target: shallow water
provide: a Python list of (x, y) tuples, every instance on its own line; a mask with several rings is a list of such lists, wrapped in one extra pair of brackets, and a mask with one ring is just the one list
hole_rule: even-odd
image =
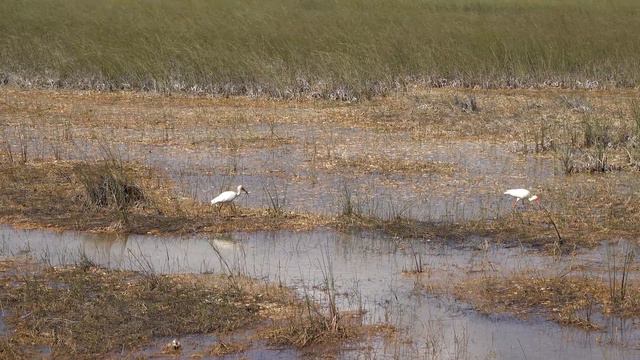
[[(95, 130), (78, 128), (76, 137), (64, 142), (45, 129), (5, 129), (5, 134), (15, 153), (19, 153), (21, 143), (25, 142), (28, 158), (53, 158), (84, 160), (104, 158), (106, 149), (119, 158), (138, 161), (166, 171), (185, 195), (207, 202), (220, 192), (243, 183), (253, 194), (241, 200), (241, 205), (252, 207), (269, 207), (271, 203), (267, 191), (277, 191), (283, 199), (285, 209), (323, 214), (337, 214), (343, 209), (345, 187), (351, 192), (364, 213), (382, 217), (392, 217), (401, 211), (403, 216), (419, 220), (448, 221), (494, 218), (510, 210), (510, 199), (502, 195), (504, 189), (518, 187), (535, 188), (554, 176), (554, 159), (517, 154), (507, 145), (476, 141), (440, 140), (414, 142), (406, 132), (382, 133), (366, 129), (319, 124), (312, 125), (288, 124), (277, 129), (275, 139), (285, 138), (291, 141), (269, 146), (270, 130), (265, 124), (243, 124), (240, 128), (227, 126), (216, 130), (214, 134), (187, 128), (171, 133), (169, 139), (160, 141), (165, 135), (165, 129), (141, 129), (103, 128), (96, 139)], [(374, 154), (395, 161), (441, 162), (455, 166), (454, 174), (410, 172), (391, 174), (363, 172), (349, 168), (326, 169), (316, 156), (334, 156), (350, 159)], [(245, 137), (263, 139), (256, 143), (242, 144)], [(228, 140), (235, 144), (229, 149)]]
[[(431, 281), (440, 283), (493, 271), (506, 272), (534, 268), (542, 272), (565, 272), (570, 265), (589, 259), (595, 262), (602, 258), (602, 249), (581, 253), (576, 256), (558, 259), (541, 256), (524, 249), (486, 246), (484, 239), (470, 239), (477, 249), (456, 249), (446, 245), (392, 240), (371, 235), (346, 235), (329, 230), (310, 232), (240, 233), (218, 238), (129, 236), (120, 239), (111, 236), (17, 230), (10, 227), (0, 227), (0, 255), (26, 254), (54, 265), (78, 262), (83, 255), (98, 264), (113, 268), (175, 273), (192, 272), (241, 272), (260, 279), (286, 284), (321, 301), (326, 301), (325, 280), (334, 279), (339, 307), (344, 310), (365, 310), (364, 320), (368, 323), (390, 323), (397, 326), (404, 341), (375, 341), (371, 347), (342, 353), (343, 358), (389, 357), (394, 358), (459, 358), (482, 359), (493, 356), (500, 359), (522, 358), (533, 359), (637, 359), (640, 355), (639, 324), (628, 322), (612, 322), (605, 332), (588, 332), (559, 326), (543, 320), (517, 320), (504, 316), (483, 316), (473, 311), (466, 305), (447, 298), (431, 296), (420, 286)], [(402, 272), (413, 269), (418, 253), (427, 271), (418, 277)], [(217, 257), (214, 245), (224, 260)]]
[(4, 321), (5, 315), (5, 311), (2, 309), (0, 309), (0, 335), (4, 335), (7, 331), (7, 328)]

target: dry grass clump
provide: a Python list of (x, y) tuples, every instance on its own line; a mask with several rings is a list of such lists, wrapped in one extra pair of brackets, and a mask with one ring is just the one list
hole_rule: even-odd
[(120, 232), (144, 234), (208, 232), (217, 233), (232, 231), (252, 231), (272, 229), (310, 229), (323, 221), (318, 217), (285, 213), (275, 218), (267, 209), (242, 209), (236, 214), (220, 214), (211, 206), (189, 199), (177, 197), (167, 179), (155, 171), (133, 163), (122, 163), (116, 166), (109, 162), (87, 162), (67, 161), (63, 162), (42, 162), (22, 164), (1, 164), (0, 181), (3, 185), (0, 191), (0, 221), (26, 227), (47, 227), (85, 231)]
[(453, 101), (453, 105), (459, 108), (464, 112), (470, 113), (471, 112), (479, 112), (480, 108), (478, 104), (475, 96), (471, 95), (467, 95), (464, 97), (459, 97), (455, 94)]
[(78, 179), (83, 186), (87, 195), (87, 199), (90, 204), (99, 207), (115, 207), (121, 209), (137, 204), (142, 204), (145, 200), (144, 193), (140, 186), (133, 184), (126, 172), (126, 168), (123, 164), (116, 161), (106, 161), (92, 165), (80, 164), (73, 169)]
[(298, 348), (305, 348), (321, 346), (335, 347), (336, 344), (355, 339), (363, 334), (364, 327), (359, 313), (347, 313), (339, 310), (336, 301), (335, 279), (331, 267), (331, 259), (323, 259), (324, 263), (323, 267), (324, 281), (323, 293), (326, 297), (326, 306), (322, 307), (316, 303), (307, 295), (303, 303), (298, 303), (284, 318), (262, 334), (269, 344), (279, 346), (292, 346)]
[(595, 329), (601, 327), (594, 319), (594, 314), (602, 314), (630, 318), (638, 318), (640, 311), (640, 288), (637, 283), (629, 287), (628, 294), (623, 301), (612, 302), (608, 285), (604, 282), (598, 279), (586, 277), (562, 276), (545, 277), (522, 273), (505, 278), (491, 277), (467, 281), (460, 284), (454, 290), (456, 297), (471, 303), (477, 310), (487, 313), (510, 313), (520, 317), (526, 317), (532, 315), (542, 315), (561, 324), (573, 325), (584, 328)]
[(7, 322), (12, 327), (11, 342), (27, 348), (36, 344), (50, 347), (54, 356), (68, 356), (88, 358), (113, 351), (128, 351), (142, 347), (155, 337), (174, 336), (196, 333), (226, 332), (247, 326), (263, 318), (260, 312), (263, 305), (275, 303), (285, 305), (291, 297), (283, 296), (285, 291), (264, 286), (244, 286), (242, 282), (234, 281), (218, 276), (201, 276), (188, 278), (173, 276), (145, 275), (131, 272), (110, 271), (90, 266), (46, 269), (32, 274), (7, 276), (2, 278), (0, 297), (2, 302), (11, 312)]
[(354, 322), (338, 313), (333, 315), (324, 313), (313, 304), (298, 307), (283, 320), (274, 325), (273, 327), (265, 331), (262, 335), (270, 345), (279, 346), (291, 346), (297, 348), (307, 348), (311, 346), (328, 345), (335, 345), (345, 341), (356, 339), (361, 333), (362, 325)]

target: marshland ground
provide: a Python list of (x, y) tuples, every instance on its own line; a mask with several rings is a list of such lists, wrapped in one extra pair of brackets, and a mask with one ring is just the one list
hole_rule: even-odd
[[(303, 356), (462, 358), (636, 357), (640, 340), (640, 289), (637, 256), (640, 234), (640, 92), (637, 88), (640, 40), (633, 35), (640, 9), (634, 2), (470, 1), (422, 2), (259, 2), (242, 4), (193, 1), (187, 6), (166, 0), (147, 6), (106, 1), (87, 8), (84, 2), (2, 2), (0, 9), (11, 21), (0, 23), (0, 81), (0, 220), (3, 224), (0, 269), (0, 355), (17, 358), (38, 355), (58, 357)], [(211, 208), (208, 200), (240, 183), (252, 193), (237, 200), (237, 210)], [(503, 190), (524, 186), (540, 196), (540, 204), (513, 204)], [(164, 346), (175, 338), (184, 340), (182, 349)], [(535, 341), (552, 345), (541, 351)]]

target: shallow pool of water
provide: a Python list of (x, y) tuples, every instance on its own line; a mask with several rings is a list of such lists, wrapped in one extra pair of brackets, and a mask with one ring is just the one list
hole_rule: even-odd
[(0, 335), (4, 335), (6, 333), (7, 329), (7, 328), (4, 321), (5, 315), (5, 311), (1, 309), (0, 310)]
[[(283, 283), (322, 302), (326, 300), (326, 281), (333, 278), (339, 307), (344, 310), (365, 311), (364, 319), (368, 323), (390, 323), (398, 328), (403, 341), (378, 342), (363, 350), (346, 352), (341, 356), (349, 358), (376, 357), (405, 358), (459, 358), (482, 359), (493, 356), (500, 359), (523, 358), (532, 359), (635, 359), (640, 356), (638, 330), (638, 324), (615, 322), (603, 332), (587, 332), (558, 326), (543, 320), (517, 320), (503, 316), (485, 316), (472, 311), (468, 306), (445, 297), (435, 297), (422, 290), (421, 284), (431, 281), (442, 283), (484, 272), (505, 272), (531, 268), (552, 272), (564, 272), (573, 262), (588, 258), (597, 259), (599, 249), (572, 257), (558, 259), (537, 255), (525, 249), (486, 246), (482, 239), (471, 239), (477, 249), (457, 249), (446, 245), (421, 242), (396, 241), (372, 235), (347, 235), (328, 230), (311, 232), (239, 233), (219, 238), (130, 236), (121, 238), (102, 235), (17, 230), (10, 227), (0, 227), (0, 250), (3, 255), (25, 254), (54, 265), (78, 262), (83, 256), (105, 267), (171, 273), (194, 272), (241, 272), (257, 278)], [(414, 268), (418, 257), (427, 271), (418, 277), (404, 273)]]
[[(245, 134), (269, 139), (269, 129), (263, 124), (246, 124), (238, 136), (235, 127), (217, 129), (217, 137), (209, 139), (210, 134), (198, 134), (196, 130), (182, 129), (171, 136), (175, 139), (166, 141), (147, 141), (148, 137), (162, 139), (161, 134), (151, 135), (152, 129), (137, 130), (114, 128), (103, 129), (99, 134), (110, 134), (108, 143), (88, 129), (75, 129), (80, 135), (64, 142), (45, 129), (5, 129), (5, 135), (17, 154), (23, 142), (29, 159), (57, 157), (62, 159), (87, 160), (105, 158), (105, 148), (113, 155), (124, 160), (138, 161), (163, 170), (175, 181), (183, 194), (207, 202), (220, 192), (243, 184), (252, 192), (252, 196), (241, 199), (241, 205), (251, 207), (269, 207), (271, 203), (268, 192), (279, 191), (287, 210), (327, 214), (341, 213), (346, 188), (356, 197), (364, 212), (383, 217), (390, 217), (402, 209), (402, 215), (419, 220), (448, 221), (492, 218), (510, 211), (510, 199), (502, 195), (503, 189), (526, 187), (535, 189), (554, 176), (554, 159), (516, 154), (507, 145), (476, 141), (439, 140), (429, 141), (412, 141), (406, 132), (381, 133), (365, 129), (328, 125), (288, 124), (279, 131), (292, 142), (276, 146), (263, 146), (262, 142), (243, 144)], [(351, 168), (325, 169), (321, 160), (313, 160), (327, 155), (350, 159), (375, 155), (392, 161), (407, 160), (418, 162), (441, 162), (454, 166), (452, 175), (406, 171), (391, 174), (368, 172)], [(241, 145), (232, 151), (224, 142), (231, 140)], [(225, 140), (226, 134), (234, 135)]]

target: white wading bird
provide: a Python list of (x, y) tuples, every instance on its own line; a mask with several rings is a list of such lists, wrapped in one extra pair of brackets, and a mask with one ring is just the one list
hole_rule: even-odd
[(522, 200), (524, 203), (524, 199), (528, 199), (530, 202), (533, 201), (539, 201), (539, 199), (537, 195), (531, 195), (530, 191), (526, 189), (509, 189), (504, 192), (504, 194), (512, 196), (516, 198), (513, 204), (514, 209), (517, 205), (518, 201)]
[(232, 201), (240, 195), (243, 190), (248, 196), (249, 192), (245, 189), (244, 189), (242, 185), (237, 186), (237, 191), (226, 191), (221, 193), (210, 201), (212, 205), (219, 205), (219, 211), (223, 204), (229, 204), (235, 212), (235, 206)]

